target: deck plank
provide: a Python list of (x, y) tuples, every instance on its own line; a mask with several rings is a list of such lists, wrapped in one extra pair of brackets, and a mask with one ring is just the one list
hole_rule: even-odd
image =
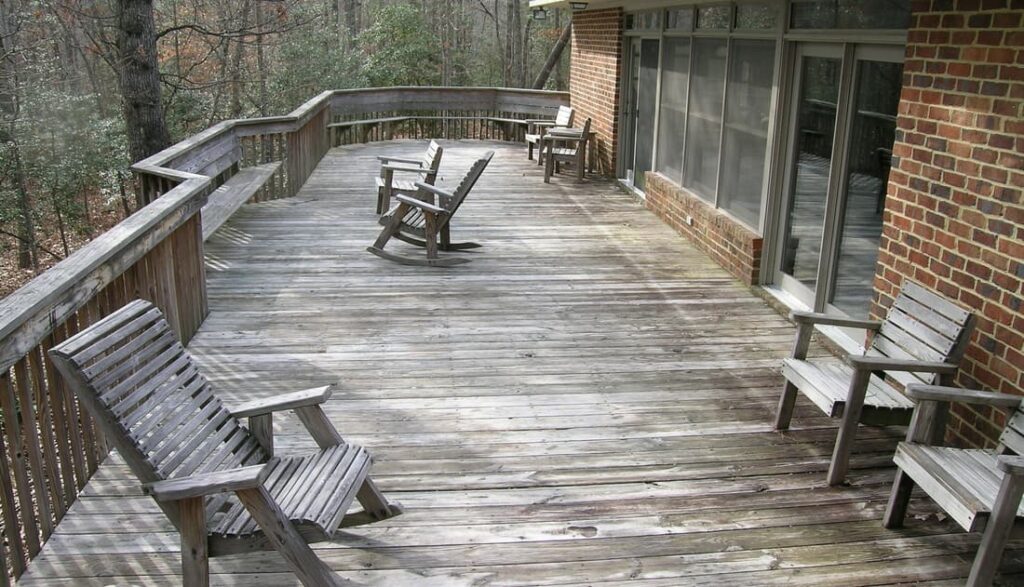
[[(324, 410), (347, 439), (366, 445), (376, 457), (374, 475), (382, 490), (405, 505), (408, 513), (379, 524), (349, 529), (347, 540), (315, 546), (319, 555), (343, 576), (365, 585), (782, 585), (955, 584), (966, 575), (979, 537), (961, 533), (926, 500), (914, 500), (907, 529), (888, 532), (879, 523), (892, 476), (891, 457), (900, 429), (864, 429), (855, 451), (849, 487), (829, 488), (824, 482), (835, 426), (801, 397), (793, 429), (784, 436), (770, 431), (780, 385), (779, 367), (792, 342), (793, 329), (780, 315), (610, 183), (557, 178), (549, 186), (521, 148), (501, 143), (447, 142), (438, 184), (450, 183), (483, 151), (496, 148), (498, 154), (453, 222), (453, 239), (481, 242), (470, 263), (450, 270), (399, 266), (364, 252), (379, 230), (374, 217), (376, 155), (422, 152), (423, 142), (396, 141), (333, 149), (294, 198), (244, 206), (206, 242), (211, 314), (189, 346), (227, 404), (334, 381), (338, 387)], [(25, 585), (177, 584), (180, 580), (177, 535), (115, 454), (105, 462), (21, 581)], [(219, 585), (296, 585), (273, 552), (212, 560), (212, 582)], [(274, 420), (278, 451), (300, 451), (314, 446), (293, 414)], [(1011, 583), (1024, 569), (1024, 550), (1014, 543), (1004, 565)]]

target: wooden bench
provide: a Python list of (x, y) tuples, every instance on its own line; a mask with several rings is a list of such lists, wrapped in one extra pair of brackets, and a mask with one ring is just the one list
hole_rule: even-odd
[[(304, 586), (345, 585), (313, 552), (307, 543), (334, 539), (342, 526), (398, 515), (400, 507), (387, 501), (368, 476), (372, 460), (364, 448), (344, 441), (320, 407), (330, 396), (330, 386), (254, 400), (230, 410), (222, 404), (188, 352), (182, 346), (159, 310), (148, 302), (137, 299), (48, 351), (56, 367), (89, 413), (181, 535), (183, 576), (185, 586), (209, 585), (208, 557), (270, 549), (277, 550)], [(321, 450), (304, 456), (274, 456), (272, 412), (293, 409)], [(345, 516), (355, 499), (365, 508), (362, 516)], [(240, 418), (248, 418), (248, 427), (241, 426)]]
[[(792, 357), (783, 361), (782, 375), (786, 378), (776, 414), (775, 430), (783, 430), (789, 427), (797, 391), (802, 392), (830, 417), (841, 419), (828, 475), (828, 484), (837, 485), (844, 481), (858, 423), (882, 425), (907, 424), (915, 404), (896, 387), (916, 383), (936, 384), (942, 377), (946, 382), (955, 374), (973, 329), (974, 315), (914, 282), (906, 280), (884, 321), (868, 321), (823, 314), (792, 312), (791, 317), (798, 325)], [(867, 329), (874, 333), (869, 348), (861, 355), (851, 354), (842, 359), (806, 359), (812, 330), (815, 324)]]
[[(1024, 457), (1018, 455), (1024, 454), (1024, 415), (1020, 396), (938, 386), (909, 385), (906, 392), (917, 404), (906, 441), (898, 445), (894, 460), (898, 468), (883, 522), (888, 529), (903, 526), (910, 495), (915, 484), (923, 490), (967, 532), (985, 531), (966, 585), (973, 587), (986, 587), (992, 583), (1007, 541), (1011, 535), (1024, 536)], [(936, 432), (944, 427), (942, 415), (952, 402), (989, 406), (1010, 412), (996, 450), (968, 449), (936, 446), (933, 440), (941, 436)]]
[(202, 229), (204, 241), (210, 238), (218, 228), (226, 222), (243, 204), (247, 202), (259, 191), (281, 166), (281, 161), (241, 169), (233, 175), (210, 195), (207, 204), (202, 207)]

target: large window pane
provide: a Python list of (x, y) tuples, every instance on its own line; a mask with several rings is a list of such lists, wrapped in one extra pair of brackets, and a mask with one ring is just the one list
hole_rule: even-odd
[(683, 140), (683, 131), (686, 113), (690, 50), (690, 40), (686, 38), (665, 37), (663, 44), (661, 95), (658, 136), (657, 170), (673, 180), (681, 183)]
[(838, 260), (830, 301), (843, 312), (858, 318), (867, 318), (871, 303), (873, 282), (882, 232), (884, 203), (894, 140), (900, 93), (902, 85), (902, 64), (871, 61), (860, 61), (857, 70), (858, 87), (847, 155), (846, 202), (843, 212)]
[(722, 182), (719, 190), (718, 205), (755, 229), (759, 226), (761, 199), (774, 64), (775, 41), (737, 40), (733, 43), (727, 91), (724, 140), (722, 162), (723, 167)]
[(727, 42), (723, 39), (706, 38), (693, 40), (693, 63), (685, 146), (684, 185), (709, 201), (714, 201), (717, 179), (722, 117), (722, 106), (726, 68)]

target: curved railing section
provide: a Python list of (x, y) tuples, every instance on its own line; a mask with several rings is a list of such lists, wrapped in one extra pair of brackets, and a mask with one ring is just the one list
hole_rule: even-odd
[(231, 178), (243, 170), (259, 166), (273, 172), (249, 200), (258, 201), (295, 195), (331, 146), (395, 138), (421, 138), (521, 140), (527, 118), (550, 117), (569, 100), (566, 93), (494, 88), (401, 87), (323, 92), (286, 116), (225, 121), (133, 165), (142, 206), (137, 212), (0, 302), (0, 521), (5, 539), (0, 540), (1, 585), (21, 575), (107, 453), (106, 443), (86, 413), (81, 411), (48, 360), (47, 350), (134, 298), (143, 298), (158, 304), (184, 343), (194, 335), (208, 312), (203, 247), (202, 209), (211, 195), (230, 196)]

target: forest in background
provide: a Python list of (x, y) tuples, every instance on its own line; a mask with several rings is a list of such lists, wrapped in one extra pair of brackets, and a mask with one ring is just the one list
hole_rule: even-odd
[[(0, 296), (6, 295), (131, 213), (136, 203), (129, 163), (225, 119), (284, 114), (324, 90), (401, 85), (530, 87), (568, 21), (568, 13), (549, 11), (547, 20), (532, 20), (526, 0), (174, 0), (151, 2), (140, 0), (0, 0)], [(158, 69), (151, 77), (159, 99), (158, 121), (135, 119), (121, 107), (126, 95), (138, 96), (141, 57), (147, 43), (154, 47)], [(565, 57), (549, 77), (546, 89), (566, 89), (568, 61)], [(163, 127), (141, 140), (138, 131), (157, 126)]]

